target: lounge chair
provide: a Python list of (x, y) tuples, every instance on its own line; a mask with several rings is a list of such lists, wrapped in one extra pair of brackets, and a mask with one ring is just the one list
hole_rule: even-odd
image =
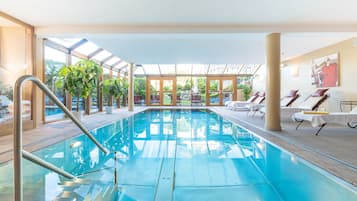
[(310, 122), (312, 127), (319, 127), (318, 131), (314, 135), (318, 135), (322, 128), (323, 128), (329, 123), (334, 123), (346, 125), (351, 128), (357, 128), (357, 107), (356, 107), (350, 112), (334, 112), (330, 113), (326, 112), (313, 112), (309, 111), (301, 112), (293, 114), (293, 120), (300, 123), (296, 126), (296, 131), (302, 123), (306, 121)]
[[(280, 115), (282, 120), (291, 120), (292, 115), (295, 113), (303, 111), (312, 111), (317, 110), (322, 103), (329, 97), (326, 93), (329, 89), (317, 89), (315, 92), (310, 95), (301, 103), (296, 107), (281, 107), (280, 111)], [(262, 116), (265, 116), (266, 111), (266, 107), (263, 107), (258, 110), (264, 115)]]
[(191, 103), (193, 104), (197, 104), (201, 105), (202, 104), (201, 99), (201, 94), (192, 94), (191, 97)]
[[(298, 93), (298, 90), (290, 90), (288, 94), (280, 99), (280, 106), (283, 107), (288, 107), (292, 105), (300, 96)], [(253, 114), (252, 116), (254, 116), (254, 114), (262, 108), (266, 106), (262, 104), (254, 105), (256, 104), (251, 104), (246, 106), (248, 109), (248, 114), (252, 112), (253, 112)]]
[(249, 111), (252, 106), (256, 106), (262, 104), (265, 99), (265, 93), (263, 92), (261, 93), (257, 93), (256, 97), (252, 102), (246, 103), (238, 102), (231, 104), (228, 108), (235, 111)]
[(234, 104), (243, 106), (251, 103), (257, 98), (258, 98), (259, 94), (259, 92), (257, 92), (253, 94), (248, 100), (244, 101), (227, 101), (225, 102), (225, 106), (227, 106), (229, 108)]

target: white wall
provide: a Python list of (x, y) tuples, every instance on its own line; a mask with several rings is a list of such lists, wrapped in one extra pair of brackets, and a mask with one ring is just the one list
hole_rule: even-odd
[[(281, 70), (281, 96), (286, 95), (290, 89), (298, 89), (301, 96), (293, 105), (297, 105), (305, 99), (311, 93), (316, 90), (315, 86), (311, 85), (311, 66), (312, 60), (335, 53), (339, 53), (340, 83), (339, 87), (331, 87), (329, 91), (330, 98), (321, 106), (328, 111), (340, 111), (340, 100), (357, 100), (357, 50), (356, 39), (354, 38), (326, 47), (317, 50), (287, 61), (282, 61), (286, 65)], [(266, 75), (266, 68), (258, 70), (258, 76), (254, 81), (253, 90), (260, 90), (265, 89)], [(298, 72), (296, 76), (296, 71)]]

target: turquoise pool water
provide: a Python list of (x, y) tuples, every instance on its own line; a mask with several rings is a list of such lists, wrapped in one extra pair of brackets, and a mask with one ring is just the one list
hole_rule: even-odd
[[(332, 176), (324, 171), (278, 148), (255, 136), (244, 128), (225, 120), (215, 113), (205, 110), (150, 110), (136, 114), (134, 117), (119, 121), (92, 131), (96, 138), (112, 152), (116, 151), (116, 162), (113, 155), (103, 155), (85, 135), (78, 136), (35, 152), (36, 155), (74, 174), (94, 182), (86, 187), (74, 189), (77, 200), (83, 200), (88, 192), (99, 191), (109, 185), (114, 185), (114, 169), (117, 169), (117, 179), (119, 190), (114, 200), (132, 201), (137, 200), (165, 200), (183, 201), (202, 200), (217, 200), (221, 201), (236, 200), (296, 201), (357, 200), (356, 188), (349, 185)], [(65, 179), (54, 173), (25, 160), (24, 165), (24, 188), (25, 200), (34, 201), (51, 200), (69, 190), (63, 186)], [(0, 201), (12, 200), (12, 163), (0, 166)]]

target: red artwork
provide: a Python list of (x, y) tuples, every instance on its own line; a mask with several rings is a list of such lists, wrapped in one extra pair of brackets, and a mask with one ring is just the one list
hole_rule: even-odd
[(313, 61), (312, 72), (312, 84), (317, 86), (318, 87), (333, 87), (338, 86), (338, 55), (337, 53), (328, 56), (316, 59)]

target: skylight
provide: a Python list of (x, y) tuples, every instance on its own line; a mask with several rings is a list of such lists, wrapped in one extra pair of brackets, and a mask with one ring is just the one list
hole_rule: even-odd
[(69, 38), (65, 39), (55, 38), (48, 38), (48, 40), (49, 40), (56, 43), (61, 45), (67, 48), (69, 48), (83, 39), (79, 38)]
[(89, 41), (87, 42), (75, 49), (73, 50), (78, 52), (83, 55), (87, 56), (99, 49), (99, 47), (93, 43)]
[(111, 53), (105, 50), (102, 51), (98, 53), (99, 54), (94, 55), (92, 59), (99, 61), (102, 61), (112, 55)]

